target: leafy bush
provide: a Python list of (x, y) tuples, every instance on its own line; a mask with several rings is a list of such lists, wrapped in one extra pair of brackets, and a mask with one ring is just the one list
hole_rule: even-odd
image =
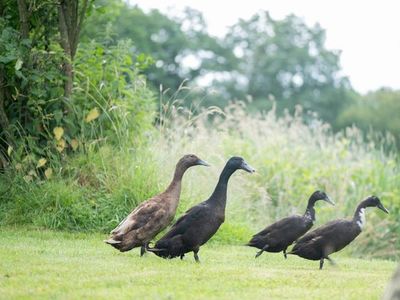
[[(25, 175), (25, 179), (29, 181), (41, 176), (50, 177), (52, 172), (61, 170), (63, 161), (68, 153), (86, 151), (90, 148), (96, 148), (101, 144), (107, 143), (120, 147), (124, 144), (128, 143), (132, 145), (140, 142), (141, 135), (151, 127), (155, 103), (153, 95), (147, 87), (145, 80), (138, 72), (147, 65), (146, 57), (133, 63), (130, 54), (131, 43), (127, 42), (121, 42), (106, 49), (100, 44), (95, 42), (88, 44), (83, 44), (76, 57), (76, 81), (72, 97), (67, 102), (60, 96), (55, 98), (51, 101), (45, 101), (52, 96), (43, 94), (43, 100), (31, 101), (35, 105), (27, 108), (31, 116), (31, 127), (19, 123), (17, 117), (14, 123), (16, 128), (21, 128), (18, 141), (15, 149), (9, 148), (16, 169)], [(30, 128), (27, 133), (24, 128)]]
[[(150, 194), (156, 193), (157, 189), (156, 179), (151, 176), (154, 171), (149, 164), (145, 163), (146, 159), (127, 152), (118, 152), (113, 148), (105, 146), (98, 151), (90, 150), (86, 155), (82, 154), (66, 158), (62, 172), (58, 176), (48, 180), (28, 182), (21, 176), (2, 176), (0, 185), (1, 197), (0, 212), (1, 224), (16, 224), (27, 225), (32, 224), (38, 227), (65, 230), (91, 231), (95, 230), (106, 231), (115, 225), (126, 212), (136, 206)], [(132, 158), (143, 164), (131, 166)]]

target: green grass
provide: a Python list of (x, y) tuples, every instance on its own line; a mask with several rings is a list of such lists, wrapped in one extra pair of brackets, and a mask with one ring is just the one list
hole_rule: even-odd
[(140, 259), (137, 249), (127, 253), (120, 253), (103, 243), (104, 235), (3, 228), (0, 232), (0, 298), (5, 299), (141, 299), (307, 299), (379, 299), (396, 265), (392, 261), (352, 259), (338, 255), (334, 255), (338, 264), (335, 268), (327, 263), (323, 271), (318, 270), (318, 262), (308, 261), (291, 256), (286, 261), (281, 254), (263, 254), (259, 259), (254, 259), (255, 249), (242, 246), (233, 246), (210, 243), (201, 248), (200, 254), (201, 264), (196, 264), (190, 254), (182, 261), (178, 259), (165, 260), (149, 254)]

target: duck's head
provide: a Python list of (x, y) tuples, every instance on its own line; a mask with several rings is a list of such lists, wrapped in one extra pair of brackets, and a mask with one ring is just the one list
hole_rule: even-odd
[(310, 197), (309, 202), (314, 203), (319, 200), (322, 200), (327, 202), (331, 204), (331, 205), (335, 205), (335, 204), (324, 191), (316, 190)]
[(234, 170), (241, 169), (247, 171), (245, 172), (254, 173), (255, 171), (255, 169), (248, 164), (247, 163), (243, 158), (239, 157), (232, 157), (228, 160), (227, 165), (227, 167)]
[(376, 207), (385, 212), (385, 213), (389, 213), (389, 211), (385, 208), (381, 202), (381, 200), (376, 196), (373, 195), (366, 198), (366, 199), (362, 201), (362, 207)]
[(207, 162), (201, 159), (195, 155), (193, 154), (189, 154), (185, 155), (179, 160), (178, 165), (182, 166), (186, 168), (187, 168), (198, 165), (206, 166), (210, 166)]

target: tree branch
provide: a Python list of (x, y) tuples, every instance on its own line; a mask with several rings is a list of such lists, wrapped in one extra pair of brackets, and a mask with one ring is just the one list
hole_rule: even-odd
[(84, 0), (79, 14), (79, 0), (61, 0), (58, 5), (59, 19), (59, 28), (61, 39), (60, 43), (63, 48), (66, 55), (63, 68), (65, 77), (66, 75), (64, 90), (64, 96), (68, 97), (72, 94), (73, 74), (73, 60), (76, 53), (78, 44), (80, 31), (85, 17), (88, 6), (88, 0)]
[(88, 7), (88, 0), (84, 0), (83, 3), (79, 16), (77, 16), (77, 23), (75, 32), (74, 36), (75, 36), (73, 48), (73, 57), (75, 54), (77, 49), (79, 38), (80, 33), (84, 19), (85, 18)]
[[(8, 161), (7, 157), (5, 153), (6, 153), (7, 146), (15, 146), (14, 140), (13, 136), (10, 131), (9, 121), (5, 111), (5, 81), (4, 70), (2, 66), (0, 66), (0, 126), (2, 130), (0, 132), (0, 169), (5, 167), (8, 165)], [(3, 144), (5, 140), (6, 145)]]
[(25, 0), (17, 0), (18, 6), (19, 15), (20, 21), (20, 32), (23, 39), (27, 39), (29, 36), (29, 30), (28, 15), (29, 15), (26, 4)]
[(61, 45), (64, 50), (65, 54), (69, 56), (69, 58), (71, 57), (71, 53), (68, 32), (68, 28), (67, 28), (65, 12), (63, 8), (61, 2), (58, 7), (59, 19), (59, 28), (61, 40), (60, 41)]

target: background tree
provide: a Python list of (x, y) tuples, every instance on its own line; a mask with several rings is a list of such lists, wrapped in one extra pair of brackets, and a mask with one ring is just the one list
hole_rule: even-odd
[(228, 66), (227, 59), (232, 53), (224, 47), (219, 40), (208, 35), (206, 24), (201, 13), (195, 10), (188, 8), (177, 16), (170, 17), (157, 10), (152, 10), (146, 13), (137, 6), (130, 6), (121, 0), (114, 0), (110, 1), (96, 1), (97, 8), (87, 23), (83, 32), (82, 39), (86, 41), (92, 40), (114, 42), (125, 39), (129, 39), (133, 41), (132, 55), (134, 56), (138, 53), (145, 53), (151, 56), (155, 62), (144, 71), (152, 86), (158, 91), (160, 86), (176, 91), (184, 80), (194, 81), (201, 76), (211, 71), (226, 69)]
[(317, 24), (311, 27), (307, 26), (303, 20), (293, 15), (289, 15), (282, 20), (275, 20), (266, 12), (262, 12), (247, 20), (241, 20), (231, 28), (225, 38), (226, 47), (233, 49), (236, 59), (232, 68), (235, 72), (216, 83), (224, 88), (228, 97), (242, 99), (248, 95), (252, 97), (254, 105), (257, 109), (270, 107), (269, 98), (275, 98), (280, 110), (287, 108), (292, 112), (296, 105), (301, 104), (305, 110), (318, 112), (319, 116), (325, 120), (332, 123), (345, 104), (348, 97), (347, 93), (351, 88), (348, 80), (340, 74), (339, 53), (325, 48), (325, 31)]
[(366, 132), (368, 132), (372, 129), (380, 133), (385, 134), (389, 132), (393, 134), (397, 142), (397, 145), (400, 146), (400, 91), (396, 91), (388, 88), (382, 88), (378, 90), (370, 92), (363, 96), (358, 96), (357, 100), (355, 101), (340, 114), (337, 121), (338, 127), (343, 128), (354, 125)]

